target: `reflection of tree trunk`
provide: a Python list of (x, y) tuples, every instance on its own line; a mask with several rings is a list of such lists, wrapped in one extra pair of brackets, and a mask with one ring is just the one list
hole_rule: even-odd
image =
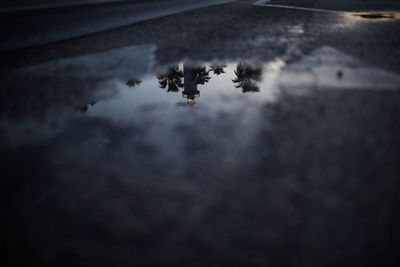
[(193, 78), (193, 70), (194, 68), (192, 66), (184, 64), (183, 66), (184, 74), (184, 90), (182, 94), (188, 98), (193, 100), (195, 98), (196, 94), (199, 94), (199, 91), (197, 89), (197, 84), (195, 80)]

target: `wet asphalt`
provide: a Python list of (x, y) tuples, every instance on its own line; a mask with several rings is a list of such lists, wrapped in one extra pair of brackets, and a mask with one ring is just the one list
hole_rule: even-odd
[[(353, 14), (368, 12), (400, 12), (398, 1), (293, 1), (267, 3), (344, 12), (338, 13), (256, 6), (253, 1), (238, 1), (176, 13), (86, 35), (23, 48), (19, 47), (0, 54), (0, 149), (2, 189), (2, 244), (7, 266), (33, 265), (46, 266), (390, 266), (399, 265), (399, 230), (400, 122), (400, 19), (361, 19)], [(182, 91), (189, 92), (188, 70), (197, 75), (197, 88), (201, 91), (193, 106), (182, 102)], [(211, 63), (225, 64), (227, 73), (213, 74)], [(63, 9), (40, 11), (41, 16), (56, 16)], [(9, 18), (36, 17), (35, 13), (8, 14)], [(270, 97), (269, 90), (277, 93)]]

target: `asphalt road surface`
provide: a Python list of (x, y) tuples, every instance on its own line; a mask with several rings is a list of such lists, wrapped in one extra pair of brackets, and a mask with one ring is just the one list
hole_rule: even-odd
[(153, 0), (136, 0), (132, 1), (108, 1), (91, 4), (60, 7), (58, 8), (53, 5), (49, 5), (49, 8), (26, 10), (20, 8), (15, 11), (12, 9), (0, 11), (1, 17), (1, 25), (0, 32), (2, 36), (8, 36), (1, 42), (0, 51), (7, 51), (18, 48), (23, 48), (35, 45), (39, 45), (107, 30), (139, 22), (196, 8), (212, 5), (230, 1), (222, 0), (205, 1), (185, 0), (171, 0), (167, 1)]
[(1, 232), (5, 266), (245, 266), (398, 266), (400, 233), (399, 208), (400, 164), (400, 4), (396, 1), (351, 0), (253, 1), (171, 1), (118, 2), (40, 9), (0, 11), (0, 122)]

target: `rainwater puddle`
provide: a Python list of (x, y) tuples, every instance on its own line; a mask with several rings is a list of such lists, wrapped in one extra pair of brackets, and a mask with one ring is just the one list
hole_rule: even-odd
[[(270, 142), (280, 142), (280, 133), (295, 133), (309, 128), (296, 126), (295, 119), (315, 120), (317, 115), (330, 105), (330, 99), (350, 95), (344, 103), (355, 102), (344, 107), (356, 107), (365, 95), (374, 94), (365, 91), (383, 89), (395, 92), (400, 83), (399, 76), (379, 69), (329, 47), (319, 48), (295, 63), (285, 64), (280, 58), (266, 62), (256, 62), (249, 60), (213, 62), (196, 62), (184, 61), (175, 64), (159, 66), (154, 59), (155, 46), (144, 45), (50, 62), (20, 70), (7, 76), (2, 91), (2, 104), (0, 108), (0, 148), (13, 151), (23, 146), (39, 157), (56, 171), (52, 175), (80, 176), (77, 172), (107, 174), (126, 178), (131, 174), (141, 177), (185, 177), (188, 171), (200, 162), (212, 173), (231, 172), (238, 168), (243, 171), (240, 158), (246, 154), (245, 165), (249, 168), (259, 161), (256, 151)], [(310, 139), (313, 134), (306, 132), (305, 138)], [(313, 100), (316, 94), (322, 104)], [(309, 104), (294, 104), (303, 101)], [(264, 134), (270, 130), (273, 134)], [(328, 113), (333, 118), (337, 115)]]
[[(134, 54), (130, 61), (125, 61), (124, 56), (115, 52), (115, 58), (102, 60), (95, 56), (71, 59), (48, 63), (23, 70), (10, 77), (10, 87), (5, 97), (0, 121), (1, 133), (1, 146), (11, 148), (40, 144), (44, 146), (34, 153), (52, 154), (51, 164), (56, 165), (71, 162), (87, 171), (114, 160), (119, 161), (109, 164), (116, 172), (133, 170), (139, 176), (152, 176), (153, 166), (162, 173), (177, 176), (182, 175), (188, 162), (184, 156), (189, 151), (201, 150), (201, 157), (207, 157), (211, 154), (222, 153), (229, 164), (234, 164), (234, 155), (250, 146), (259, 126), (260, 109), (263, 104), (274, 102), (279, 93), (277, 79), (284, 62), (280, 60), (264, 63), (257, 63), (245, 61), (210, 63), (188, 63), (184, 62), (166, 66), (154, 66), (151, 47), (142, 47)], [(216, 138), (220, 140), (218, 146), (208, 150)], [(24, 80), (18, 79), (23, 72)], [(231, 143), (237, 144), (230, 148)]]
[[(73, 247), (82, 256), (95, 247), (92, 257), (98, 259), (98, 244), (105, 255), (120, 258), (118, 252), (137, 251), (132, 257), (132, 262), (146, 255), (177, 255), (188, 253), (197, 252), (200, 244), (218, 249), (230, 248), (231, 240), (224, 238), (238, 232), (237, 239), (242, 240), (242, 228), (250, 241), (260, 234), (247, 234), (247, 229), (253, 229), (254, 216), (265, 210), (271, 211), (255, 217), (264, 223), (266, 217), (276, 218), (276, 229), (281, 229), (282, 221), (292, 225), (294, 217), (301, 223), (309, 210), (300, 199), (323, 204), (330, 211), (345, 207), (350, 193), (357, 191), (365, 179), (364, 174), (381, 175), (396, 173), (389, 166), (397, 166), (399, 139), (398, 119), (400, 98), (398, 92), (400, 81), (397, 75), (379, 69), (329, 47), (319, 48), (296, 62), (286, 64), (280, 59), (260, 63), (248, 60), (213, 62), (182, 62), (160, 67), (154, 57), (155, 46), (143, 45), (50, 62), (19, 70), (4, 77), (0, 93), (0, 147), (1, 173), (8, 209), (25, 222), (18, 232), (27, 233), (41, 244), (45, 244), (43, 255), (47, 255), (54, 239), (61, 254)], [(350, 184), (343, 194), (332, 194), (332, 187), (341, 186), (346, 182)], [(179, 247), (164, 245), (181, 243)], [(263, 235), (257, 244), (265, 241)]]
[(93, 104), (88, 104), (81, 110), (91, 116), (102, 116), (120, 120), (130, 120), (135, 112), (165, 109), (169, 112), (197, 112), (201, 111), (209, 113), (221, 110), (232, 111), (245, 104), (251, 106), (257, 105), (267, 101), (273, 101), (278, 93), (276, 82), (280, 69), (284, 64), (281, 60), (265, 64), (257, 64), (242, 62), (213, 64), (209, 63), (192, 65), (183, 63), (159, 69), (157, 72), (126, 80), (115, 80), (112, 84), (117, 93), (111, 98), (104, 99)]
[[(119, 49), (97, 54), (83, 56), (55, 61), (23, 69), (9, 76), (5, 83), (0, 123), (3, 145), (9, 146), (46, 140), (73, 128), (70, 121), (95, 120), (102, 120), (120, 127), (134, 126), (141, 130), (145, 141), (153, 144), (157, 147), (165, 147), (166, 152), (172, 151), (171, 140), (177, 140), (177, 131), (182, 125), (199, 128), (199, 121), (205, 120), (220, 124), (229, 119), (232, 127), (243, 129), (238, 135), (257, 130), (261, 106), (275, 102), (283, 92), (298, 96), (308, 94), (313, 90), (365, 90), (384, 89), (395, 90), (400, 85), (400, 80), (398, 76), (369, 65), (329, 47), (320, 48), (296, 62), (286, 65), (280, 58), (267, 62), (256, 62), (248, 60), (217, 62), (194, 62), (186, 61), (170, 65), (157, 66), (154, 57), (155, 47), (151, 45), (145, 45)], [(207, 134), (212, 133), (212, 127)]]

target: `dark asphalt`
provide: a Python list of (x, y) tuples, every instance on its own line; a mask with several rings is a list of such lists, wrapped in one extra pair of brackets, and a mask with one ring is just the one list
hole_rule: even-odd
[[(182, 13), (109, 31), (50, 45), (8, 53), (3, 53), (1, 64), (7, 68), (14, 66), (24, 66), (59, 58), (108, 50), (134, 44), (141, 44), (152, 43), (157, 45), (157, 61), (162, 62), (176, 62), (186, 57), (203, 60), (207, 60), (215, 58), (252, 58), (265, 60), (284, 55), (290, 58), (308, 53), (316, 47), (327, 45), (335, 47), (344, 52), (388, 70), (396, 72), (400, 71), (398, 61), (400, 50), (399, 38), (395, 33), (399, 31), (399, 20), (388, 21), (379, 23), (372, 21), (364, 21), (357, 23), (346, 21), (334, 14), (330, 14), (311, 12), (258, 7), (249, 5), (252, 1), (239, 2)], [(359, 2), (338, 1), (338, 7), (342, 10), (363, 10), (364, 4), (372, 10), (380, 10), (381, 5), (387, 10), (400, 10), (396, 2), (364, 1)], [(301, 6), (338, 10), (333, 1), (300, 1)], [(301, 36), (291, 34), (289, 29), (297, 25), (304, 25), (305, 29)], [(277, 1), (280, 4), (285, 1)], [(296, 2), (291, 1), (292, 5)]]
[(197, 8), (225, 2), (226, 0), (199, 1), (195, 0), (171, 0), (167, 1), (155, 0), (146, 1), (142, 0), (134, 0), (130, 1), (112, 2), (80, 6), (69, 6), (61, 8), (48, 8), (15, 12), (0, 12), (0, 36), (8, 36), (0, 43), (0, 51), (2, 52), (29, 47), (36, 45), (41, 45), (62, 40), (74, 38), (131, 24), (181, 12)]
[[(268, 3), (344, 12), (335, 13), (256, 6), (255, 1), (239, 1), (180, 12), (74, 38), (62, 38), (38, 45), (24, 43), (0, 54), (0, 142), (2, 215), (1, 232), (5, 266), (224, 266), (395, 266), (399, 264), (400, 221), (399, 212), (400, 164), (400, 19), (377, 20), (354, 17), (357, 12), (391, 12), (397, 16), (400, 6), (396, 1), (350, 0), (272, 1)], [(122, 11), (120, 3), (100, 6), (47, 10), (1, 15), (1, 30), (9, 44), (24, 35), (2, 22), (26, 20), (22, 25), (42, 15), (41, 22), (54, 21), (60, 13), (78, 17), (71, 25), (90, 22), (98, 11), (111, 21), (130, 14), (130, 8)], [(195, 94), (199, 90), (194, 105), (182, 97)], [(53, 29), (68, 32), (68, 26), (54, 23)], [(37, 29), (45, 41), (47, 30)], [(167, 6), (174, 1), (154, 1)], [(93, 14), (82, 19), (81, 14)], [(222, 71), (216, 72), (216, 63)]]

